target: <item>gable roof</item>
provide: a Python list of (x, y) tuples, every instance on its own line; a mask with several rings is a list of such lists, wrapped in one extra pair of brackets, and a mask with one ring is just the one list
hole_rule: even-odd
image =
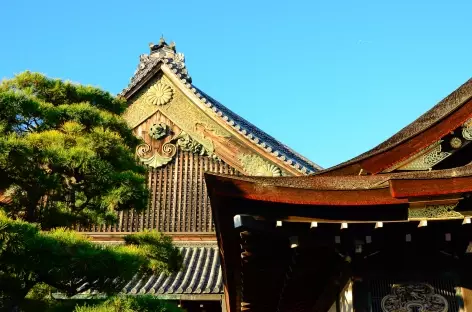
[(301, 174), (309, 174), (314, 173), (322, 169), (320, 166), (310, 161), (243, 118), (195, 86), (192, 82), (184, 62), (184, 54), (176, 52), (175, 46), (172, 42), (169, 46), (162, 38), (159, 43), (150, 45), (151, 51), (150, 55), (144, 54), (140, 56), (140, 63), (136, 71), (129, 84), (120, 94), (128, 100), (159, 71), (165, 69), (181, 81), (184, 86), (195, 95), (206, 107), (210, 108), (214, 115), (220, 122), (228, 125), (236, 132), (243, 136), (252, 144), (263, 150), (266, 154), (276, 158), (281, 162), (295, 169)]

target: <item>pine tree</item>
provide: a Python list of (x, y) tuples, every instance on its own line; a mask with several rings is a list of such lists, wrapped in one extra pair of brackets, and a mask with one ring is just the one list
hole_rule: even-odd
[(37, 73), (25, 72), (0, 83), (0, 298), (6, 307), (15, 307), (35, 285), (49, 285), (69, 296), (86, 291), (95, 291), (111, 294), (119, 292), (127, 281), (136, 273), (175, 272), (180, 268), (182, 258), (170, 239), (158, 233), (147, 232), (126, 237), (124, 246), (100, 246), (71, 230), (76, 226), (88, 226), (92, 224), (110, 224), (116, 221), (117, 211), (128, 209), (140, 211), (147, 207), (148, 192), (146, 188), (145, 169), (135, 161), (134, 152), (139, 142), (120, 115), (126, 107), (125, 101), (97, 88), (49, 78)]
[(117, 211), (132, 208), (138, 210), (144, 209), (147, 204), (148, 193), (145, 184), (145, 169), (134, 160), (134, 150), (138, 141), (119, 114), (125, 110), (125, 102), (97, 88), (79, 85), (55, 79), (49, 79), (41, 74), (26, 72), (0, 84), (0, 169), (0, 186), (12, 200), (1, 207), (12, 217), (41, 224), (42, 229), (50, 229), (61, 226), (97, 224), (114, 222)]

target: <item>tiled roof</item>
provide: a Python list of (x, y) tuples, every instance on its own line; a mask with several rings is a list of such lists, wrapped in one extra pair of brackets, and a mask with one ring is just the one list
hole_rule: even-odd
[(193, 87), (197, 92), (201, 94), (203, 98), (207, 99), (208, 103), (212, 105), (213, 111), (225, 121), (232, 126), (239, 132), (244, 135), (252, 141), (264, 148), (267, 152), (271, 153), (281, 160), (291, 165), (304, 173), (312, 173), (321, 170), (322, 168), (294, 151), (240, 116), (233, 112), (225, 106), (202, 91), (196, 87)]
[(151, 55), (141, 55), (140, 60), (141, 61), (128, 87), (119, 94), (128, 98), (132, 93), (133, 89), (150, 78), (163, 63), (180, 79), (182, 83), (202, 101), (204, 105), (212, 109), (212, 111), (226, 123), (249, 140), (280, 160), (304, 174), (311, 174), (323, 169), (321, 167), (305, 158), (235, 113), (230, 110), (225, 106), (202, 91), (193, 85), (184, 62), (184, 57), (182, 53), (175, 53), (175, 48), (171, 51), (166, 44), (161, 44), (161, 49), (152, 51)]
[(223, 288), (222, 275), (218, 251), (216, 243), (212, 244), (203, 244), (199, 246), (192, 245), (179, 247), (184, 257), (183, 268), (180, 272), (170, 275), (158, 274), (160, 275), (142, 276), (136, 275), (124, 288), (124, 293), (131, 294), (153, 294), (157, 295), (182, 294), (222, 294)]

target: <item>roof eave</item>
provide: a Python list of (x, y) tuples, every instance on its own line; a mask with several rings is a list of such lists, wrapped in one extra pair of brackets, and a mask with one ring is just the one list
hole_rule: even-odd
[[(390, 164), (399, 162), (430, 144), (440, 135), (444, 135), (449, 131), (453, 124), (457, 126), (457, 122), (452, 122), (450, 127), (443, 127), (444, 131), (436, 133), (423, 141), (422, 134), (446, 120), (454, 120), (454, 116), (459, 110), (463, 113), (468, 110), (470, 113), (472, 108), (462, 109), (466, 104), (472, 104), (472, 78), (459, 87), (433, 107), (414, 121), (399, 131), (394, 135), (372, 149), (352, 159), (322, 171), (313, 174), (318, 175), (360, 174), (362, 171), (372, 173), (377, 173), (384, 169), (388, 168), (389, 164), (376, 160), (369, 161), (381, 154), (385, 154), (403, 145), (416, 138), (420, 138), (421, 144), (415, 144), (415, 151), (408, 151), (408, 155), (398, 154), (388, 161)], [(467, 114), (463, 114), (467, 117), (460, 119), (464, 123), (467, 119), (472, 117), (472, 113)], [(366, 163), (369, 163), (365, 169)]]

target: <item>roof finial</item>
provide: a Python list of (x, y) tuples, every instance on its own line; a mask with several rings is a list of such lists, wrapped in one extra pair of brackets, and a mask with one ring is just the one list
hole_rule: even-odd
[(162, 33), (160, 39), (159, 43), (162, 44), (160, 43), (165, 43), (165, 39)]

